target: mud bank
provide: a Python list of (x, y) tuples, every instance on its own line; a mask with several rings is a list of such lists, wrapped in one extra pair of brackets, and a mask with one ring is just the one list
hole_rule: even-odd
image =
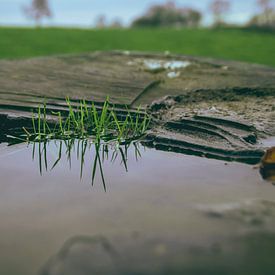
[[(16, 61), (0, 61), (0, 189), (0, 257), (0, 274), (32, 275), (145, 274), (273, 274), (275, 266), (272, 257), (275, 253), (274, 240), (275, 211), (274, 186), (262, 179), (271, 177), (253, 165), (260, 162), (267, 148), (274, 146), (275, 124), (275, 70), (266, 67), (241, 63), (166, 54), (150, 54), (126, 52), (99, 53), (72, 56), (58, 56)], [(139, 105), (152, 116), (152, 124), (145, 137), (140, 141), (141, 153), (137, 154), (133, 145), (125, 156), (117, 161), (102, 160), (107, 184), (105, 193), (100, 175), (96, 174), (95, 184), (91, 186), (91, 167), (95, 167), (92, 157), (105, 156), (104, 149), (97, 155), (93, 148), (85, 155), (77, 152), (81, 146), (74, 144), (69, 151), (63, 146), (64, 152), (60, 151), (62, 141), (51, 141), (35, 148), (11, 137), (22, 132), (22, 127), (32, 127), (32, 112), (46, 100), (48, 104), (48, 115), (51, 120), (51, 111), (67, 114), (65, 97), (70, 97), (73, 107), (77, 107), (79, 99), (86, 99), (88, 104), (94, 102), (98, 111), (108, 95), (119, 115), (124, 116), (130, 110), (134, 115)]]
[[(134, 110), (139, 105), (148, 110), (154, 118), (154, 125), (145, 144), (160, 149), (228, 160), (234, 160), (254, 164), (262, 158), (264, 147), (260, 144), (261, 140), (275, 135), (275, 70), (267, 67), (236, 62), (227, 62), (216, 60), (167, 54), (149, 54), (130, 52), (98, 52), (98, 53), (69, 56), (48, 57), (17, 61), (0, 61), (0, 113), (14, 117), (8, 125), (16, 125), (16, 118), (20, 120), (15, 129), (22, 125), (22, 117), (30, 117), (30, 112), (46, 99), (49, 104), (49, 108), (54, 111), (64, 111), (65, 107), (64, 97), (69, 97), (73, 100), (84, 99), (97, 102), (98, 109), (106, 98), (110, 95), (110, 100), (120, 108), (122, 113), (125, 108)], [(5, 119), (2, 115), (2, 125)]]

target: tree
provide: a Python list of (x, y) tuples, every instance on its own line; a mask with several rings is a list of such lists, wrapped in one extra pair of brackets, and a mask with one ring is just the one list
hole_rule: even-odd
[(270, 0), (257, 0), (257, 2), (259, 6), (262, 10), (264, 12), (268, 10), (272, 7), (271, 4), (272, 1)]
[(123, 25), (119, 18), (115, 18), (111, 23), (110, 26), (111, 28), (118, 29), (123, 28)]
[(106, 16), (104, 15), (100, 15), (96, 18), (95, 23), (95, 27), (98, 28), (106, 28), (107, 24)]
[(264, 17), (265, 18), (264, 23), (268, 23), (267, 24), (272, 20), (272, 15), (274, 12), (273, 8), (272, 7), (272, 1), (270, 0), (258, 0), (257, 2), (259, 6), (261, 9), (261, 13), (262, 17)]
[(145, 14), (137, 19), (132, 23), (132, 27), (197, 27), (200, 23), (202, 16), (200, 12), (190, 8), (183, 8), (177, 7), (173, 1), (169, 1), (163, 5), (155, 5), (150, 8)]
[(231, 4), (230, 3), (228, 0), (214, 0), (210, 5), (210, 9), (213, 14), (214, 20), (214, 25), (217, 25), (224, 24), (224, 14), (228, 12), (230, 9)]
[(274, 1), (270, 0), (258, 0), (257, 3), (260, 9), (260, 13), (252, 17), (248, 24), (248, 26), (255, 27), (259, 27), (270, 28), (270, 27), (274, 28), (275, 26), (275, 11), (273, 5)]
[(41, 24), (41, 20), (44, 18), (50, 18), (52, 15), (52, 13), (49, 6), (48, 0), (32, 0), (31, 4), (29, 6), (23, 7), (23, 10), (27, 17), (35, 21), (36, 25), (38, 26)]

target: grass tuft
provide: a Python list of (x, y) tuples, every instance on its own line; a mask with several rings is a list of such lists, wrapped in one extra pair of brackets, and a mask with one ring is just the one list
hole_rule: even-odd
[(73, 105), (68, 97), (66, 100), (67, 110), (64, 114), (60, 112), (50, 112), (51, 116), (51, 120), (48, 119), (47, 115), (48, 111), (46, 102), (41, 106), (38, 107), (37, 112), (34, 112), (32, 116), (32, 128), (27, 129), (25, 126), (23, 130), (28, 142), (46, 142), (50, 140), (91, 139), (98, 143), (102, 141), (106, 142), (111, 141), (116, 141), (120, 144), (132, 140), (137, 139), (144, 135), (147, 129), (149, 128), (151, 120), (148, 114), (144, 112), (139, 108), (134, 112), (127, 109), (118, 111), (110, 102), (108, 97), (101, 108), (97, 108), (94, 103), (88, 105), (85, 100), (81, 100), (77, 105)]

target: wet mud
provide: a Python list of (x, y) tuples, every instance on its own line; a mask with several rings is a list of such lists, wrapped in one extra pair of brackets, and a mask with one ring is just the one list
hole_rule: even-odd
[[(16, 61), (0, 61), (0, 168), (1, 173), (0, 228), (0, 273), (9, 274), (69, 275), (112, 274), (274, 274), (274, 220), (275, 215), (274, 196), (274, 165), (265, 166), (258, 164), (263, 160), (267, 150), (275, 145), (275, 70), (264, 66), (178, 55), (125, 52), (100, 52), (88, 54), (39, 58)], [(75, 143), (72, 147), (72, 161), (68, 156), (68, 149), (59, 160), (59, 149), (54, 146), (54, 141), (49, 143), (49, 151), (44, 150), (35, 157), (34, 149), (14, 137), (22, 135), (22, 127), (32, 129), (32, 117), (38, 106), (47, 100), (49, 125), (56, 119), (51, 112), (68, 113), (65, 98), (70, 96), (73, 107), (77, 108), (80, 99), (85, 99), (88, 105), (94, 102), (99, 112), (107, 95), (115, 106), (116, 113), (124, 118), (128, 111), (135, 115), (139, 106), (152, 117), (150, 129), (139, 142), (144, 148), (144, 160), (136, 162), (137, 154), (133, 149), (117, 162), (102, 162), (106, 167), (106, 191), (102, 187), (102, 175), (97, 174), (95, 186), (90, 186), (91, 162), (78, 154)], [(84, 177), (79, 185), (79, 171)]]
[(275, 70), (259, 65), (248, 65), (244, 63), (230, 62), (184, 56), (179, 56), (168, 54), (144, 54), (132, 52), (115, 52), (100, 53), (72, 56), (62, 56), (15, 61), (0, 61), (0, 102), (1, 124), (6, 126), (7, 117), (13, 116), (8, 123), (10, 129), (4, 126), (1, 135), (1, 140), (6, 141), (4, 135), (16, 131), (25, 123), (30, 124), (24, 117), (30, 117), (32, 110), (47, 99), (50, 111), (57, 111), (66, 112), (65, 97), (69, 97), (77, 103), (77, 99), (84, 99), (97, 102), (98, 109), (108, 95), (112, 103), (116, 104), (123, 116), (128, 108), (134, 111), (141, 104), (144, 110), (149, 111), (154, 118), (151, 131), (145, 141), (146, 145), (159, 149), (210, 157), (225, 160), (233, 160), (253, 164), (258, 163), (264, 153), (264, 149), (259, 145), (258, 141), (275, 135)]

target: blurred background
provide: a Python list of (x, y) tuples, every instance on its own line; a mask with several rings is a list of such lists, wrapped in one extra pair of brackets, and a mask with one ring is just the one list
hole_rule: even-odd
[(183, 54), (214, 57), (224, 59), (231, 59), (275, 66), (275, 0), (179, 0), (175, 1), (155, 0), (6, 0), (0, 0), (0, 57), (9, 59), (70, 53), (90, 52), (100, 50), (128, 50), (161, 52), (166, 51)]

